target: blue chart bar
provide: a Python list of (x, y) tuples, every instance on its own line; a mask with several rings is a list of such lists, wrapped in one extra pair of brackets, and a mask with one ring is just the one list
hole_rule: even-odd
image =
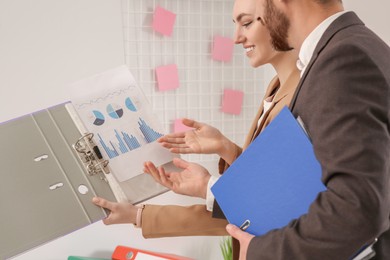
[(133, 136), (130, 136), (126, 133), (122, 132), (123, 138), (127, 145), (130, 149), (131, 150), (133, 150), (140, 147), (141, 146), (137, 139)]
[(100, 135), (101, 134), (98, 134), (99, 140), (100, 143), (106, 152), (110, 159), (111, 159), (118, 156), (119, 154), (115, 149), (111, 141), (109, 142), (112, 148), (111, 150), (105, 143)]
[(139, 123), (138, 121), (139, 127), (139, 128), (144, 136), (147, 143), (150, 143), (156, 140), (160, 137), (164, 135), (160, 133), (159, 133), (154, 130), (149, 126), (146, 123), (142, 118), (139, 118)]
[(116, 139), (115, 141), (104, 141), (102, 137), (98, 134), (100, 144), (101, 144), (109, 158), (111, 159), (115, 157), (119, 156), (119, 154), (124, 154), (130, 151), (138, 148), (142, 146), (141, 145), (137, 139), (133, 135), (129, 135), (129, 134), (123, 131), (119, 132), (118, 130), (114, 130)]
[(122, 153), (125, 153), (129, 151), (125, 145), (124, 141), (122, 139), (119, 134), (117, 130), (113, 130), (115, 131), (115, 135), (118, 141), (119, 146), (119, 150), (120, 149)]

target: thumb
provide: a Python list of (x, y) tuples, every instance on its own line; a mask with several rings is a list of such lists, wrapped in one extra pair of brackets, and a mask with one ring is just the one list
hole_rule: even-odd
[(102, 198), (96, 197), (95, 196), (92, 200), (92, 201), (94, 204), (103, 208), (105, 208), (111, 211), (112, 209), (112, 203)]
[(187, 168), (189, 165), (190, 164), (186, 161), (180, 158), (173, 158), (173, 162), (176, 167), (183, 169)]
[(230, 235), (240, 241), (241, 239), (245, 237), (248, 233), (247, 233), (236, 226), (232, 224), (228, 224), (226, 227), (226, 229), (229, 234)]

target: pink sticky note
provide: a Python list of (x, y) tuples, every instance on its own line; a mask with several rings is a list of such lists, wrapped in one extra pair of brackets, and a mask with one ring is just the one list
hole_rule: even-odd
[(194, 129), (192, 128), (187, 126), (182, 123), (182, 119), (176, 119), (174, 122), (174, 131), (175, 133), (179, 132), (183, 132), (188, 131)]
[(156, 70), (157, 84), (160, 91), (175, 89), (179, 87), (179, 83), (178, 70), (176, 65), (174, 64), (170, 64), (172, 65), (161, 66), (156, 68)]
[(230, 38), (219, 36), (215, 36), (214, 39), (212, 53), (212, 57), (214, 60), (227, 62), (231, 60), (232, 58), (234, 46), (234, 41)]
[(232, 114), (239, 115), (241, 112), (243, 100), (244, 93), (242, 91), (229, 89), (225, 89), (222, 104), (222, 112)]
[(155, 31), (167, 36), (171, 36), (174, 26), (176, 16), (177, 15), (159, 6), (157, 6), (154, 13), (152, 27)]

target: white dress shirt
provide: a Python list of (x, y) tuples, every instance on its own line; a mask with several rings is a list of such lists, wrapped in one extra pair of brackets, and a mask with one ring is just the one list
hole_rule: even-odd
[(335, 20), (340, 16), (349, 11), (341, 11), (329, 17), (319, 24), (307, 37), (302, 44), (299, 54), (299, 58), (297, 61), (297, 67), (301, 72), (301, 78), (307, 66), (311, 59), (315, 49), (319, 41), (326, 30), (334, 20)]

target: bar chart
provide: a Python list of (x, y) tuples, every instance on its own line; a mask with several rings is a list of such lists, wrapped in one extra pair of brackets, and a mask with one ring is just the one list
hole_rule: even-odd
[[(106, 153), (110, 159), (111, 159), (141, 147), (143, 145), (153, 142), (163, 135), (148, 125), (144, 119), (139, 118), (138, 122), (138, 126), (139, 134), (131, 134), (123, 130), (113, 129), (111, 136), (106, 134), (104, 138), (101, 134), (97, 134), (99, 143)], [(139, 136), (138, 138), (135, 136)]]

